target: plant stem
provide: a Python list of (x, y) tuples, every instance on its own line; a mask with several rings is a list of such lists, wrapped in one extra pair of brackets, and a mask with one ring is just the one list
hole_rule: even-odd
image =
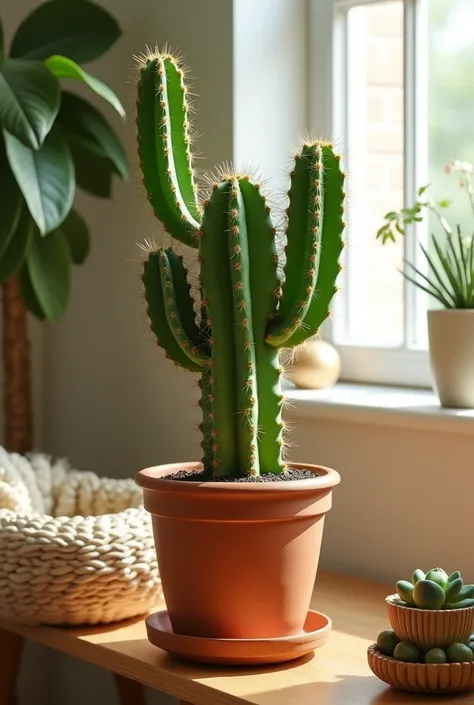
[(466, 190), (467, 190), (471, 208), (474, 216), (474, 190), (473, 188), (471, 179), (467, 171), (464, 170), (463, 172), (465, 180), (466, 186)]
[(30, 344), (28, 334), (27, 312), (21, 299), (20, 286), (17, 277), (13, 277), (3, 284), (3, 304), (2, 308), (3, 338), (2, 348), (3, 374), (4, 445), (9, 452), (16, 452), (23, 454), (33, 449), (32, 398), (30, 372)]
[(426, 203), (427, 207), (435, 214), (443, 229), (448, 236), (452, 235), (452, 231), (449, 225), (445, 219), (440, 213), (434, 205), (430, 203)]

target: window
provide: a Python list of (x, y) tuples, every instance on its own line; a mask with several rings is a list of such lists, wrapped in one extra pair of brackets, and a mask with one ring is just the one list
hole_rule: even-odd
[[(471, 120), (474, 113), (474, 3), (470, 0), (315, 0), (312, 9), (313, 44), (311, 61), (315, 80), (310, 83), (316, 93), (331, 90), (331, 110), (323, 114), (318, 99), (314, 96), (312, 122), (333, 136), (337, 147), (342, 152), (348, 175), (347, 242), (339, 293), (333, 309), (330, 334), (341, 353), (344, 379), (372, 382), (427, 386), (431, 383), (427, 350), (426, 310), (435, 304), (404, 279), (400, 272), (404, 258), (423, 267), (417, 242), (427, 243), (430, 230), (438, 225), (427, 217), (392, 244), (383, 245), (375, 236), (386, 212), (414, 204), (419, 186), (430, 183), (433, 196), (439, 199), (454, 199), (447, 217), (454, 223), (467, 221), (470, 213), (464, 212), (456, 179), (444, 173), (444, 165), (451, 159), (474, 161)], [(328, 36), (332, 36), (332, 67), (324, 79), (316, 79), (317, 67), (327, 65)]]

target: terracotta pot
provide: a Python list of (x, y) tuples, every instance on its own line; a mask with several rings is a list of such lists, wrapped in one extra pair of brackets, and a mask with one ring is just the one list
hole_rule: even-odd
[(455, 642), (466, 643), (474, 630), (474, 607), (470, 607), (448, 610), (431, 610), (405, 606), (397, 604), (398, 595), (391, 595), (386, 598), (390, 623), (398, 638), (402, 640), (407, 640), (426, 650), (437, 647), (444, 648)]
[(247, 639), (292, 636), (302, 632), (309, 608), (319, 560), (325, 514), (331, 508), (332, 488), (340, 482), (340, 474), (329, 468), (291, 463), (292, 467), (309, 469), (315, 473), (314, 479), (265, 483), (226, 483), (212, 482), (198, 483), (168, 480), (166, 476), (179, 470), (202, 471), (201, 463), (180, 463), (149, 468), (138, 472), (137, 482), (144, 490), (144, 506), (151, 514), (163, 591), (173, 631), (181, 634), (214, 638)]
[(448, 309), (430, 310), (428, 314), (428, 325), (430, 356), (430, 362), (436, 390), (442, 406), (446, 408), (474, 408), (474, 310)]

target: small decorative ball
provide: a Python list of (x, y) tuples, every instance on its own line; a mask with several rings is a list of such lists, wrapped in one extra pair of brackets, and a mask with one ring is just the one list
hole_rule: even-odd
[(293, 360), (288, 371), (288, 379), (300, 388), (313, 389), (322, 389), (332, 387), (338, 380), (341, 369), (340, 357), (336, 349), (329, 343), (321, 339), (308, 341), (296, 349)]

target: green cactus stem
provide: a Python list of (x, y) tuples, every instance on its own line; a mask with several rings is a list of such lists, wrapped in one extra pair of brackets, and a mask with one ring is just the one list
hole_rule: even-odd
[(296, 328), (290, 337), (286, 340), (285, 345), (291, 348), (303, 343), (311, 335), (316, 334), (323, 323), (330, 315), (329, 310), (332, 299), (337, 292), (336, 282), (338, 275), (342, 269), (340, 262), (340, 256), (344, 246), (342, 235), (345, 225), (343, 217), (345, 196), (344, 187), (345, 176), (340, 167), (340, 156), (335, 154), (331, 145), (322, 144), (323, 166), (324, 210), (322, 221), (320, 243), (317, 248), (319, 263), (311, 301), (304, 317), (304, 324)]
[(200, 372), (203, 464), (211, 477), (285, 472), (282, 404), (283, 399), (278, 349), (298, 345), (315, 333), (328, 314), (340, 268), (339, 259), (342, 247), (344, 182), (339, 159), (330, 144), (318, 141), (308, 142), (296, 156), (289, 194), (285, 275), (280, 281), (276, 231), (269, 206), (258, 184), (245, 174), (223, 173), (212, 186), (208, 199), (199, 204), (193, 172), (185, 74), (178, 61), (166, 52), (143, 58), (138, 86), (137, 126), (139, 155), (148, 197), (161, 223), (176, 239), (199, 250), (201, 304), (200, 322), (196, 322), (195, 307), (183, 261), (172, 249), (155, 248), (145, 263), (143, 279), (151, 327), (166, 355), (191, 372)]
[(156, 337), (158, 345), (163, 349), (167, 357), (172, 360), (178, 365), (192, 372), (202, 372), (201, 366), (191, 360), (181, 348), (169, 326), (162, 286), (160, 272), (160, 251), (150, 254), (145, 264), (142, 279), (144, 286), (147, 305), (147, 312), (152, 330)]
[(281, 373), (278, 357), (278, 351), (267, 343), (265, 339), (267, 329), (276, 314), (280, 284), (277, 274), (278, 259), (275, 240), (276, 232), (271, 219), (270, 209), (259, 189), (248, 180), (242, 179), (240, 185), (247, 223), (249, 257), (251, 263), (250, 272), (250, 286), (252, 293), (252, 321), (254, 336), (256, 372), (256, 388), (259, 400), (257, 426), (259, 430), (257, 441), (261, 468), (273, 468), (272, 472), (280, 472), (284, 470), (283, 453), (275, 454), (275, 448), (283, 448), (282, 404), (283, 400), (280, 381)]
[(198, 205), (190, 146), (189, 111), (183, 72), (173, 60), (164, 56), (158, 56), (143, 66), (138, 86), (137, 109), (137, 123), (138, 151), (147, 195), (156, 215), (161, 221), (168, 232), (183, 243), (192, 247), (197, 247), (196, 234), (199, 228), (200, 209)]

